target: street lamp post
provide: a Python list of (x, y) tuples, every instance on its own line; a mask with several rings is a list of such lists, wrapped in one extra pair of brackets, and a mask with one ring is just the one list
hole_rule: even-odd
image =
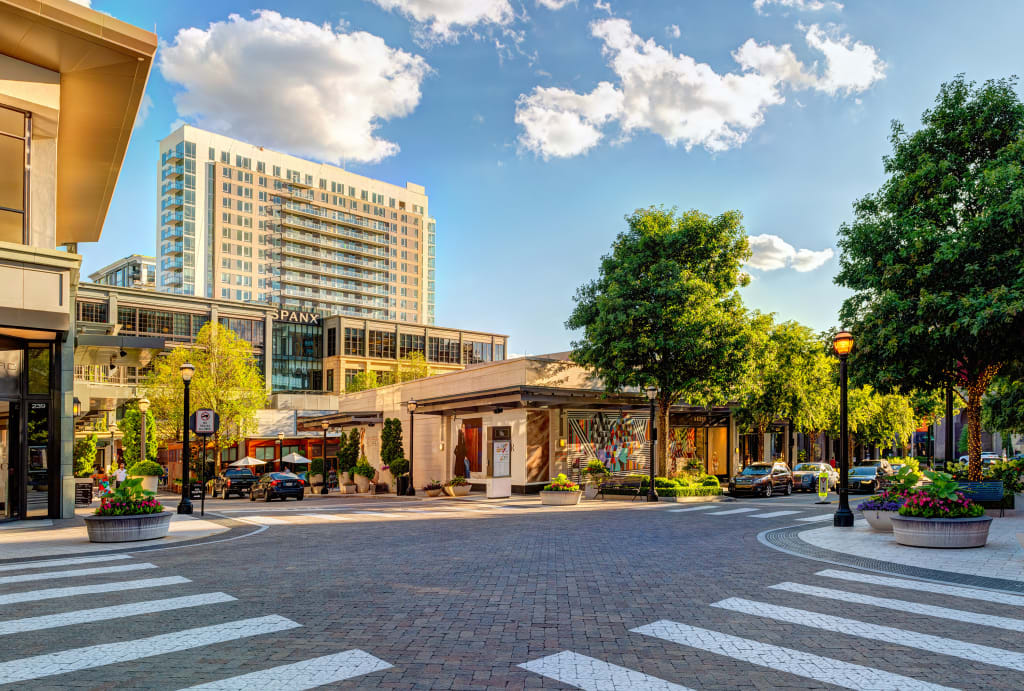
[(116, 457), (115, 434), (117, 431), (116, 423), (111, 423), (108, 428), (110, 435), (110, 464), (111, 472), (116, 472), (117, 468)]
[(283, 441), (286, 435), (282, 432), (279, 432), (277, 435), (278, 462), (280, 466), (278, 470), (282, 471), (284, 470), (283, 465), (281, 462), (283, 458)]
[(650, 446), (649, 469), (649, 486), (647, 496), (647, 502), (657, 502), (659, 499), (655, 486), (655, 452), (657, 433), (655, 414), (655, 400), (658, 394), (657, 386), (646, 386), (646, 394), (649, 400), (650, 408), (650, 419), (651, 433)]
[(190, 383), (196, 369), (191, 363), (184, 363), (179, 367), (184, 386), (184, 411), (182, 457), (182, 497), (177, 509), (177, 514), (193, 514), (193, 507), (190, 498), (190, 442), (189, 438), (190, 398)]
[(148, 460), (147, 453), (147, 430), (146, 426), (147, 420), (147, 412), (150, 406), (150, 401), (146, 398), (140, 398), (137, 403), (138, 409), (140, 413), (140, 430), (141, 436), (140, 457), (139, 461)]
[(407, 404), (410, 420), (409, 451), (409, 467), (408, 471), (409, 475), (406, 496), (415, 496), (415, 492), (413, 480), (414, 441), (415, 437), (414, 431), (415, 413), (417, 407), (417, 403), (415, 399), (410, 399)]
[(847, 358), (853, 347), (853, 335), (846, 331), (840, 331), (835, 336), (833, 342), (834, 349), (840, 361), (840, 449), (839, 506), (834, 516), (833, 523), (835, 527), (852, 527), (854, 523), (854, 516), (849, 504), (848, 488), (849, 458), (847, 387)]
[(329, 427), (329, 423), (323, 421), (321, 425), (323, 432), (323, 447), (322, 470), (322, 484), (320, 494), (325, 495), (329, 493), (328, 484), (327, 459), (327, 434)]

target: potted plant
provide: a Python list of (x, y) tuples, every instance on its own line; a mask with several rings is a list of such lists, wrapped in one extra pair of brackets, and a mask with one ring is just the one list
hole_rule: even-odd
[(128, 468), (128, 476), (135, 478), (140, 478), (142, 481), (141, 485), (144, 490), (155, 494), (159, 479), (163, 474), (164, 471), (161, 465), (153, 461), (146, 460), (135, 463)]
[(545, 486), (540, 493), (542, 505), (557, 506), (565, 506), (578, 504), (582, 495), (582, 492), (579, 485), (570, 481), (565, 474), (558, 474), (555, 479)]
[(142, 489), (142, 478), (137, 477), (124, 480), (120, 487), (101, 499), (101, 507), (96, 509), (95, 515), (84, 517), (90, 542), (106, 543), (150, 540), (161, 538), (167, 535), (172, 512), (164, 511), (164, 507), (155, 499), (155, 493)]
[(609, 477), (610, 473), (601, 460), (595, 458), (590, 460), (582, 473), (587, 476), (588, 480), (585, 485), (585, 495), (587, 499), (593, 499), (597, 496), (601, 483)]
[(958, 491), (959, 485), (949, 474), (938, 472), (925, 472), (931, 484), (909, 493), (897, 515), (891, 517), (894, 539), (902, 545), (939, 548), (958, 548), (981, 547), (986, 544), (992, 518), (984, 516), (984, 508), (971, 500)]
[(376, 470), (369, 463), (365, 456), (361, 456), (357, 464), (352, 470), (358, 492), (365, 493), (369, 491), (369, 483), (376, 474)]
[(455, 476), (444, 485), (444, 490), (450, 497), (460, 497), (468, 495), (471, 488), (470, 483), (463, 476)]
[(403, 497), (406, 493), (410, 479), (408, 475), (409, 464), (407, 460), (401, 457), (392, 460), (386, 469), (389, 470), (395, 480), (396, 494)]
[(905, 501), (908, 494), (913, 491), (921, 477), (910, 465), (904, 465), (892, 479), (888, 487), (882, 493), (872, 496), (860, 503), (857, 507), (873, 530), (881, 532), (892, 532), (893, 528), (891, 519), (900, 509)]
[(437, 497), (442, 493), (444, 485), (438, 480), (432, 480), (423, 487), (424, 491), (428, 497)]

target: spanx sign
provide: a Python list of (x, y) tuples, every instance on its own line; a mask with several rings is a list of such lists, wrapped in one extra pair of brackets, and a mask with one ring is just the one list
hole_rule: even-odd
[(315, 325), (319, 325), (320, 315), (315, 313), (284, 310), (278, 310), (273, 318), (277, 321)]

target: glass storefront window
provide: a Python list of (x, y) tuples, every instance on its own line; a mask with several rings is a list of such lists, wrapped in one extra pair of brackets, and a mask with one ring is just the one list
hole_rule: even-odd
[(26, 517), (46, 517), (49, 513), (49, 496), (51, 475), (49, 465), (49, 403), (44, 401), (31, 401), (28, 405), (27, 435), (28, 443), (28, 466), (27, 470), (28, 482), (26, 497)]
[(26, 153), (29, 149), (31, 127), (29, 118), (25, 113), (0, 106), (0, 240), (20, 244), (25, 243), (25, 208), (28, 179)]
[(322, 352), (323, 330), (321, 325), (298, 324), (275, 322), (273, 332), (273, 353), (271, 381), (273, 391), (323, 391), (323, 369)]
[(50, 348), (47, 344), (43, 346), (33, 346), (28, 348), (28, 394), (48, 394), (50, 389)]

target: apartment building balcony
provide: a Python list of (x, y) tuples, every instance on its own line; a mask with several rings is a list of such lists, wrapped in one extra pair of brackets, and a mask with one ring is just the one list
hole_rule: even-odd
[(344, 212), (330, 210), (306, 204), (299, 204), (292, 202), (282, 202), (281, 211), (290, 211), (302, 214), (318, 219), (323, 219), (334, 222), (350, 224), (385, 234), (391, 230), (390, 225), (386, 222), (365, 218)]
[(331, 251), (318, 251), (308, 247), (293, 245), (286, 243), (281, 248), (282, 254), (289, 254), (295, 256), (313, 257), (321, 261), (325, 261), (343, 265), (368, 268), (383, 271), (387, 270), (387, 262), (382, 260), (368, 260)]
[(161, 263), (161, 270), (166, 271), (181, 270), (183, 267), (183, 261), (181, 256), (174, 259), (164, 259)]
[(161, 210), (174, 209), (179, 209), (183, 208), (184, 200), (182, 195), (174, 195), (161, 201)]
[(173, 165), (162, 167), (161, 174), (162, 179), (174, 179), (183, 178), (185, 171), (183, 165)]
[(284, 198), (298, 199), (306, 201), (315, 201), (315, 194), (312, 190), (295, 187), (284, 187), (281, 189), (276, 189), (275, 193)]
[(161, 223), (165, 225), (176, 225), (183, 224), (184, 220), (184, 213), (179, 211), (177, 212), (171, 212), (162, 214), (161, 219)]
[(183, 252), (183, 243), (179, 242), (173, 243), (166, 243), (161, 246), (161, 254), (168, 256), (181, 255)]
[(318, 273), (330, 276), (343, 276), (352, 278), (360, 281), (378, 284), (387, 284), (386, 271), (370, 271), (348, 268), (332, 265), (322, 262), (314, 262), (306, 260), (284, 259), (281, 266), (286, 269)]
[(183, 154), (176, 152), (172, 152), (165, 154), (162, 158), (162, 164), (179, 164), (183, 163), (184, 159)]
[(170, 226), (161, 230), (161, 239), (162, 241), (178, 239), (183, 239), (184, 235), (184, 230), (182, 226)]
[(178, 180), (163, 184), (161, 188), (161, 194), (165, 195), (168, 194), (183, 194), (184, 190), (184, 184), (182, 180)]
[(388, 251), (382, 247), (372, 247), (356, 242), (327, 237), (323, 234), (294, 230), (286, 230), (281, 233), (283, 238), (318, 247), (357, 253), (368, 257), (388, 257)]
[(388, 244), (384, 236), (371, 234), (360, 230), (350, 229), (340, 225), (318, 221), (313, 221), (287, 213), (282, 213), (281, 217), (275, 217), (275, 222), (285, 226), (306, 229), (331, 236), (349, 238), (372, 245), (384, 247)]
[(386, 307), (386, 300), (379, 298), (360, 298), (356, 296), (335, 295), (321, 291), (316, 292), (311, 289), (305, 288), (298, 288), (289, 286), (281, 289), (284, 296), (312, 299), (323, 302), (355, 305), (364, 307), (381, 308)]
[(290, 272), (285, 272), (280, 278), (282, 283), (299, 284), (323, 288), (361, 293), (372, 296), (376, 295), (387, 296), (387, 290), (382, 286), (375, 286), (365, 285), (346, 280), (300, 276)]

